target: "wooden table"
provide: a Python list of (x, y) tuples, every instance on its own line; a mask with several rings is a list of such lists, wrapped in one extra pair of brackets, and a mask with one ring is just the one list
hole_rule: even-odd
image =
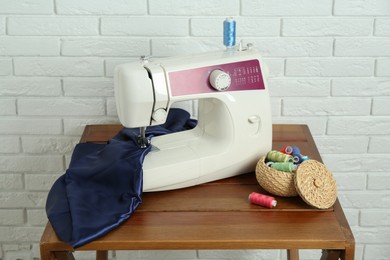
[[(247, 200), (248, 194), (254, 191), (262, 193), (267, 193), (257, 184), (254, 173), (250, 173), (227, 179), (183, 189), (170, 191), (147, 193), (143, 194), (143, 202), (130, 219), (118, 228), (105, 236), (76, 250), (93, 250), (97, 252), (97, 259), (107, 259), (107, 250), (145, 250), (168, 249), (174, 250), (215, 249), (288, 249), (288, 259), (299, 259), (298, 249), (323, 249), (322, 259), (354, 259), (354, 237), (338, 200), (331, 209), (325, 210), (314, 209), (304, 203), (300, 197), (288, 198), (276, 197), (278, 202), (277, 208), (271, 209), (249, 204)], [(280, 149), (285, 145), (296, 145), (300, 147), (302, 153), (313, 159), (321, 161), (320, 156), (307, 125), (273, 125), (273, 149)], [(72, 247), (58, 239), (49, 222), (40, 240), (41, 260), (58, 259), (73, 259)], [(113, 136), (122, 128), (118, 125), (91, 125), (86, 127), (80, 142), (93, 142), (104, 143)]]

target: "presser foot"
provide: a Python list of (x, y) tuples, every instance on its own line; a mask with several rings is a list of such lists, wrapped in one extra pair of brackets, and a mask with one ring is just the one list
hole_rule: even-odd
[(146, 132), (145, 134), (146, 127), (141, 127), (140, 130), (140, 136), (139, 134), (137, 142), (140, 147), (141, 148), (145, 148), (149, 146), (150, 145), (150, 141), (146, 136)]
[(139, 136), (137, 142), (140, 148), (145, 148), (149, 146), (150, 144), (150, 140), (145, 137), (143, 137)]

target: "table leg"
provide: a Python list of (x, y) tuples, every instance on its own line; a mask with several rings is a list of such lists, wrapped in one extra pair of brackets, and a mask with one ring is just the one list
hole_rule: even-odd
[(299, 250), (297, 249), (288, 249), (287, 252), (287, 259), (290, 260), (299, 260)]
[(46, 250), (42, 247), (41, 246), (40, 251), (41, 260), (55, 260), (55, 256), (53, 252)]
[(57, 260), (75, 260), (74, 256), (73, 256), (72, 252), (68, 251), (57, 251), (55, 252), (54, 253), (54, 254)]
[(96, 260), (107, 260), (108, 258), (108, 251), (104, 250), (106, 251), (96, 251)]
[(354, 260), (355, 254), (355, 248), (354, 244), (348, 247), (346, 247), (345, 252), (344, 250), (342, 254), (341, 255), (341, 259), (346, 260)]
[(320, 260), (338, 260), (340, 258), (341, 252), (340, 250), (322, 250), (322, 255)]

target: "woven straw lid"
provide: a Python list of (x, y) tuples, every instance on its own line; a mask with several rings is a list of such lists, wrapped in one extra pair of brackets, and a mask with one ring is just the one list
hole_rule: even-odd
[(295, 186), (297, 191), (302, 199), (308, 204), (317, 208), (322, 209), (326, 209), (331, 207), (335, 202), (337, 197), (336, 182), (332, 174), (325, 165), (315, 160), (307, 160), (302, 163), (298, 168), (295, 179)]

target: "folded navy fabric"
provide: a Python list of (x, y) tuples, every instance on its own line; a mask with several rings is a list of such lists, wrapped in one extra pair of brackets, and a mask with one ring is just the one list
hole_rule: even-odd
[[(49, 193), (46, 204), (46, 211), (48, 218), (56, 233), (63, 241), (69, 243), (75, 248), (79, 247), (104, 235), (118, 226), (132, 215), (142, 201), (142, 165), (146, 155), (152, 147), (140, 148), (136, 141), (139, 134), (139, 129), (124, 128), (106, 144), (80, 143), (74, 149), (69, 167), (66, 172), (53, 185)], [(171, 109), (169, 113), (165, 124), (159, 126), (147, 127), (146, 134), (150, 140), (154, 136), (162, 135), (191, 129), (196, 126), (196, 121), (191, 119), (189, 113), (180, 109)]]

